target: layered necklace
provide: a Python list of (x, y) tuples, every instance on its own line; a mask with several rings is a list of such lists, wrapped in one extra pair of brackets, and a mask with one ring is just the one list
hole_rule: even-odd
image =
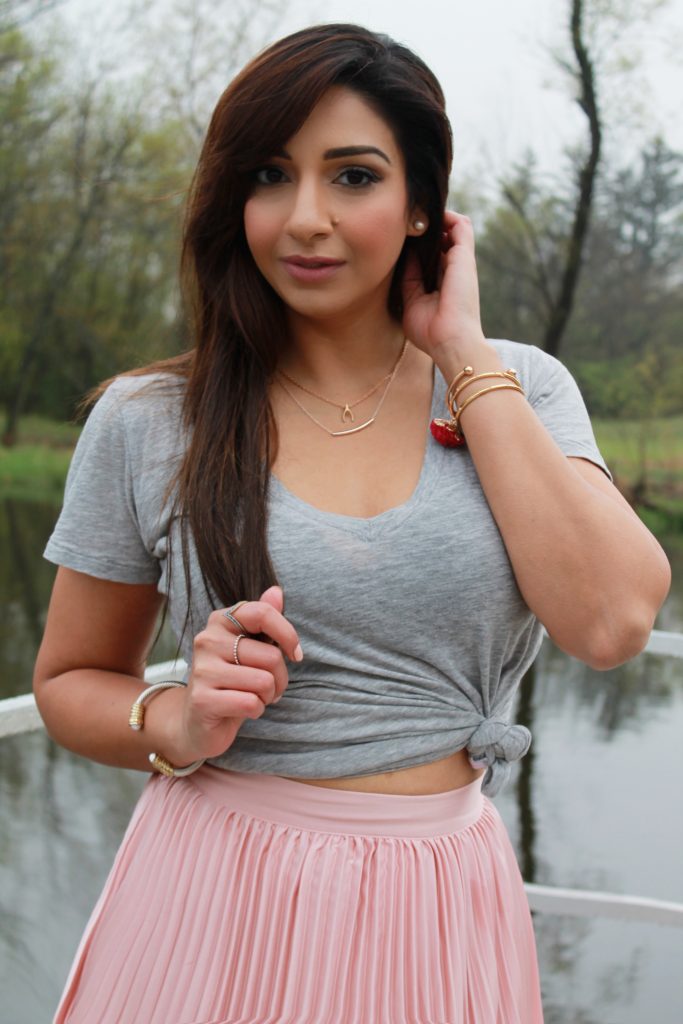
[[(282, 370), (278, 369), (278, 382), (303, 413), (318, 426), (331, 436), (336, 437), (357, 433), (371, 425), (375, 420), (380, 411), (392, 382), (396, 375), (407, 348), (408, 339), (405, 339), (398, 358), (392, 370), (384, 376), (369, 390), (360, 397), (351, 402), (340, 403), (321, 395), (296, 381)], [(305, 408), (281, 377), (301, 390), (341, 410), (341, 422), (346, 423), (354, 423), (355, 419), (352, 409), (372, 395), (384, 384), (385, 386), (379, 401), (371, 417), (361, 424), (336, 431), (331, 430), (318, 420), (310, 411)]]

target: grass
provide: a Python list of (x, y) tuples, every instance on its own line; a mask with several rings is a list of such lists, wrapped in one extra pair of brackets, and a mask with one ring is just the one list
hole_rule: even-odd
[(21, 419), (18, 433), (19, 437), (18, 443), (12, 448), (0, 447), (0, 497), (40, 501), (59, 505), (62, 501), (64, 484), (73, 449), (81, 429), (78, 425), (49, 420), (39, 416), (28, 416)]
[(19, 444), (11, 449), (0, 448), (0, 496), (60, 503), (62, 498), (65, 479), (71, 456), (71, 447), (51, 447), (41, 444)]
[(683, 415), (643, 421), (613, 420), (594, 420), (593, 425), (598, 445), (621, 491), (629, 498), (629, 491), (636, 487), (643, 496), (643, 501), (638, 503), (638, 513), (650, 530), (657, 536), (668, 534), (683, 534)]
[(30, 445), (38, 445), (50, 448), (63, 448), (72, 449), (82, 429), (80, 425), (55, 421), (39, 416), (26, 416), (21, 418), (19, 429), (19, 446)]
[(593, 420), (593, 426), (598, 445), (614, 476), (627, 485), (634, 486), (643, 475), (643, 468), (650, 489), (670, 498), (683, 498), (683, 416), (665, 417), (648, 421), (611, 420)]

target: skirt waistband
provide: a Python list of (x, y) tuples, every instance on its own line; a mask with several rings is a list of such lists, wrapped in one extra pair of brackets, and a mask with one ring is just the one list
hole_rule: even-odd
[(182, 780), (173, 780), (174, 784), (190, 784), (215, 804), (255, 817), (288, 826), (334, 833), (407, 837), (430, 837), (452, 834), (472, 825), (481, 815), (486, 800), (481, 791), (483, 775), (463, 787), (435, 794), (415, 795), (373, 793), (314, 786), (273, 774), (247, 773), (207, 765)]

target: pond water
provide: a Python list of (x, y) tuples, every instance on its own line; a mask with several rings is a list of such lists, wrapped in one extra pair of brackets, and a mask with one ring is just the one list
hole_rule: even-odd
[[(681, 783), (683, 771), (683, 662), (645, 654), (616, 670), (600, 673), (565, 655), (547, 641), (520, 691), (517, 714), (533, 731), (533, 747), (496, 801), (509, 829), (525, 879), (544, 884), (621, 892), (683, 902)], [(84, 925), (101, 887), (144, 780), (143, 774), (96, 765), (57, 747), (42, 733), (0, 741), (0, 1024), (49, 1024)], [(660, 1024), (678, 1024), (683, 1016), (683, 930), (668, 927), (543, 915), (535, 916), (547, 1024), (638, 1024), (654, 1018)], [(55, 569), (40, 557), (58, 511), (53, 507), (5, 500), (0, 506), (0, 697), (27, 692)], [(655, 626), (683, 632), (683, 537), (663, 541), (674, 567), (674, 586)], [(173, 656), (173, 640), (163, 634), (153, 661)]]

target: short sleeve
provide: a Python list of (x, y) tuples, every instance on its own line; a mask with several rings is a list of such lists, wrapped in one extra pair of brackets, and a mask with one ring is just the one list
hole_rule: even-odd
[(77, 443), (67, 476), (62, 510), (44, 552), (46, 559), (59, 565), (100, 578), (125, 583), (156, 583), (160, 574), (158, 561), (147, 548), (142, 536), (135, 504), (132, 468), (122, 406), (120, 381), (114, 381), (102, 395), (91, 412)]
[(601, 468), (612, 482), (613, 477), (597, 445), (587, 409), (578, 385), (569, 370), (556, 358), (534, 346), (530, 346), (536, 357), (536, 366), (527, 395), (530, 404), (564, 455), (586, 458)]

